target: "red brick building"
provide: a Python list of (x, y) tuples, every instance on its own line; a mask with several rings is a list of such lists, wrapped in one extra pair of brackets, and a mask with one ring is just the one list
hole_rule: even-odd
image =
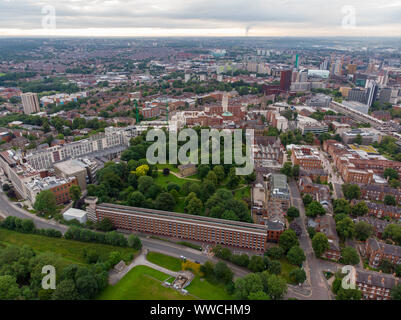
[(359, 184), (359, 186), (361, 190), (361, 199), (363, 199), (373, 201), (384, 201), (384, 199), (386, 195), (390, 195), (394, 197), (397, 203), (401, 203), (401, 190), (381, 185), (363, 184)]
[(307, 170), (308, 169), (318, 169), (322, 168), (322, 163), (319, 156), (318, 157), (318, 152), (312, 148), (305, 146), (293, 146), (292, 151), (291, 157), (293, 165), (299, 165), (303, 168)]
[(256, 224), (225, 220), (193, 215), (184, 214), (141, 208), (131, 207), (112, 204), (96, 204), (98, 198), (86, 198), (87, 205), (88, 218), (94, 221), (100, 221), (105, 218), (110, 218), (116, 228), (136, 232), (140, 232), (181, 239), (197, 241), (215, 245), (220, 244), (249, 250), (260, 251), (265, 251), (267, 241), (277, 240), (280, 234), (279, 230), (269, 229), (269, 226)]
[(333, 216), (325, 215), (320, 217), (315, 218), (314, 221), (318, 225), (314, 228), (318, 232), (324, 233), (327, 237), (329, 242), (329, 247), (322, 255), (324, 258), (332, 260), (337, 261), (341, 258), (341, 251), (338, 237), (336, 229), (336, 225)]
[(380, 242), (377, 239), (369, 238), (366, 244), (365, 254), (369, 261), (369, 265), (374, 268), (377, 268), (383, 260), (387, 260), (394, 264), (401, 264), (401, 247)]
[(401, 207), (384, 205), (384, 204), (379, 203), (367, 202), (366, 203), (369, 209), (369, 214), (378, 218), (381, 218), (388, 217), (392, 219), (401, 219)]
[(391, 289), (398, 285), (400, 283), (399, 279), (391, 275), (360, 269), (356, 269), (356, 286), (362, 293), (362, 300), (391, 300)]

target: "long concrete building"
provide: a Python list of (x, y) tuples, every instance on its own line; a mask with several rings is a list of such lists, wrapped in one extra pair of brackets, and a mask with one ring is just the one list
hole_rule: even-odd
[(105, 133), (100, 133), (89, 138), (63, 145), (59, 145), (41, 150), (35, 150), (25, 156), (26, 161), (34, 168), (37, 170), (48, 169), (52, 167), (54, 163), (67, 160), (73, 158), (77, 158), (88, 155), (91, 155), (108, 158), (108, 157), (113, 158), (121, 154), (129, 145), (129, 139), (133, 136), (127, 134), (127, 130), (111, 127), (105, 128)]
[(211, 244), (219, 244), (236, 247), (242, 249), (258, 251), (265, 251), (267, 242), (276, 240), (278, 236), (282, 232), (281, 228), (276, 230), (273, 226), (240, 222), (171, 212), (111, 204), (97, 204), (98, 199), (95, 197), (90, 197), (85, 200), (87, 204), (88, 219), (95, 221), (100, 221), (103, 219), (110, 218), (116, 228), (133, 232), (147, 233), (179, 239), (191, 240)]

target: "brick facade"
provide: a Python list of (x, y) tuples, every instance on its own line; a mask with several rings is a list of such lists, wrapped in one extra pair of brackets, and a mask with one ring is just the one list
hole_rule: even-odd
[(265, 251), (267, 241), (273, 241), (277, 240), (282, 231), (271, 229), (270, 231), (269, 226), (263, 225), (246, 223), (185, 214), (147, 209), (124, 206), (112, 204), (102, 204), (96, 205), (96, 201), (91, 201), (87, 208), (92, 214), (96, 212), (96, 220), (100, 221), (105, 218), (110, 218), (116, 228), (136, 232), (140, 232), (170, 237), (177, 239), (181, 239), (197, 241), (214, 245), (220, 244), (248, 250), (259, 251)]

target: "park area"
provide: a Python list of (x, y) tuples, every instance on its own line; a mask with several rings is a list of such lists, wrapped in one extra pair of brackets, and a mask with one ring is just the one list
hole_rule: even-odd
[(143, 265), (134, 268), (126, 275), (114, 286), (108, 286), (98, 297), (99, 300), (192, 300), (196, 298), (190, 296), (186, 296), (171, 288), (162, 287), (162, 282), (173, 278), (166, 274)]
[[(191, 283), (186, 289), (189, 293), (201, 299), (214, 300), (230, 300), (235, 298), (228, 294), (225, 289), (224, 285), (217, 283), (212, 283), (207, 279), (201, 277), (200, 272), (195, 272), (195, 277)], [(173, 257), (160, 253), (152, 252), (147, 253), (147, 260), (155, 264), (172, 271), (179, 271), (183, 269), (184, 264), (182, 260), (178, 258)]]
[[(141, 265), (135, 267), (129, 272), (114, 286), (109, 285), (97, 298), (101, 300), (184, 300), (194, 300), (198, 299), (205, 300), (232, 300), (236, 298), (228, 294), (223, 284), (210, 282), (209, 280), (202, 277), (199, 273), (195, 271), (195, 277), (189, 286), (185, 288), (189, 293), (185, 295), (173, 289), (162, 286), (163, 281), (173, 282), (174, 278), (164, 273), (146, 266)], [(175, 272), (181, 271), (186, 264), (181, 259), (155, 252), (149, 252), (146, 257), (149, 262)], [(194, 263), (188, 262), (189, 265)]]
[(65, 239), (61, 238), (53, 238), (45, 236), (32, 234), (27, 234), (0, 228), (0, 244), (21, 246), (26, 245), (38, 252), (51, 252), (61, 256), (65, 261), (66, 265), (74, 263), (77, 264), (86, 264), (85, 253), (91, 251), (96, 251), (101, 259), (107, 259), (111, 252), (119, 252), (124, 261), (128, 263), (134, 258), (137, 253), (133, 248), (119, 247), (103, 244), (91, 243)]

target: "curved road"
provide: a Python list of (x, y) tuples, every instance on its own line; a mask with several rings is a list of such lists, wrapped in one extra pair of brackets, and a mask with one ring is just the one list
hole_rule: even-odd
[[(216, 258), (208, 256), (200, 251), (166, 241), (152, 239), (148, 236), (140, 235), (144, 250), (149, 250), (167, 254), (176, 257), (184, 256), (190, 260), (200, 262), (202, 264), (209, 260), (215, 262), (220, 261)], [(0, 215), (5, 217), (9, 216), (13, 216), (25, 219), (32, 219), (38, 229), (48, 229), (50, 228), (58, 230), (64, 234), (68, 230), (68, 226), (56, 222), (52, 220), (47, 220), (30, 213), (10, 202), (6, 196), (1, 191), (0, 196)], [(249, 270), (241, 268), (230, 263), (226, 263), (234, 271), (235, 277), (242, 277), (251, 272)]]

